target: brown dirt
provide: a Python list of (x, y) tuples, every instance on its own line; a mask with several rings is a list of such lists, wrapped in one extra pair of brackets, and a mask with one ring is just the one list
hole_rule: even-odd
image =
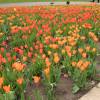
[[(68, 78), (61, 77), (61, 78), (58, 84), (57, 85), (56, 89), (55, 90), (55, 100), (78, 100), (78, 98), (79, 98), (90, 90), (94, 85), (94, 84), (90, 86), (90, 87), (78, 92), (77, 94), (73, 94), (72, 91), (72, 84), (73, 82)], [(28, 84), (25, 95), (26, 97), (25, 96), (26, 100), (29, 100), (28, 97), (32, 97), (31, 98), (30, 100), (35, 100), (33, 94), (34, 96), (33, 92), (35, 89), (39, 89), (39, 90), (43, 97), (43, 100), (47, 100), (45, 92), (43, 85), (40, 84), (37, 88), (35, 85), (36, 84), (29, 85), (31, 84)]]
[[(100, 55), (99, 56), (96, 57), (96, 64), (97, 62), (96, 68), (99, 73), (98, 72), (97, 77), (99, 77), (100, 79)], [(98, 50), (99, 54), (100, 54), (100, 42), (96, 45), (98, 46)]]
[(68, 78), (61, 78), (60, 82), (58, 84), (56, 91), (56, 100), (78, 100), (78, 98), (82, 96), (86, 91), (82, 91), (76, 94), (73, 94), (72, 91), (72, 84), (73, 82)]

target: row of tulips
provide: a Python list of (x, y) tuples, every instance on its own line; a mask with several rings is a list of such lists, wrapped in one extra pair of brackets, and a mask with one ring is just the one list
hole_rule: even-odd
[(49, 100), (52, 100), (51, 96), (54, 88), (60, 79), (61, 75), (63, 74), (67, 74), (73, 81), (73, 93), (75, 93), (85, 86), (90, 78), (92, 78), (95, 73), (95, 65), (94, 61), (97, 53), (97, 49), (96, 44), (99, 40), (100, 25), (99, 20), (100, 22), (100, 6), (94, 5), (90, 5), (86, 6), (42, 6), (28, 7), (0, 8), (0, 94), (2, 95), (3, 94), (2, 98), (6, 95), (7, 97), (7, 94), (15, 94), (13, 98), (22, 98), (22, 93), (24, 93), (26, 86), (28, 82), (33, 83), (35, 83), (38, 87), (39, 83), (44, 84), (47, 89), (47, 92)]

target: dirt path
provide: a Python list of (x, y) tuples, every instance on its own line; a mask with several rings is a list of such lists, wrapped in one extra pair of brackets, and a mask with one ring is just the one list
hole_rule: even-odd
[[(0, 3), (0, 7), (9, 7), (22, 6), (39, 6), (42, 5), (40, 6), (47, 5), (52, 5), (50, 3), (52, 2), (23, 2), (21, 3)], [(73, 5), (86, 4), (91, 4), (91, 2), (72, 2), (69, 4)], [(54, 2), (53, 6), (54, 5), (66, 5), (66, 2)], [(100, 3), (96, 3), (99, 4), (100, 6)]]
[[(100, 77), (100, 55), (98, 55), (96, 59), (97, 64), (96, 68), (99, 73), (98, 73), (97, 77)], [(100, 53), (100, 42), (97, 44), (98, 48), (98, 52)]]

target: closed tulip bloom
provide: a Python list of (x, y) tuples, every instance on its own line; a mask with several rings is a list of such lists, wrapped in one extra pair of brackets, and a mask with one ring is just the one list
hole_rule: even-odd
[(9, 93), (10, 91), (10, 85), (6, 86), (3, 86), (3, 88), (5, 92), (5, 93)]
[(85, 59), (87, 55), (84, 51), (82, 54), (83, 59), (84, 57)]
[(18, 78), (17, 81), (18, 84), (21, 85), (22, 85), (23, 81), (23, 78)]
[(38, 76), (33, 76), (34, 82), (34, 83), (38, 84), (36, 83), (39, 83), (41, 78)]
[(2, 87), (4, 80), (4, 78), (2, 77), (0, 77), (0, 89)]

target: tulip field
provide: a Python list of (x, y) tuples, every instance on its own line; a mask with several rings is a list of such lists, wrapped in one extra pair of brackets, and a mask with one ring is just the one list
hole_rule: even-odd
[[(59, 81), (62, 77), (70, 78), (73, 82), (72, 91), (73, 94), (78, 92), (85, 88), (88, 84), (88, 82), (94, 79), (96, 72), (96, 64), (95, 60), (98, 52), (97, 48), (97, 44), (100, 40), (100, 5), (91, 4), (87, 5), (53, 6), (45, 6), (23, 7), (18, 7), (0, 8), (0, 100), (25, 100), (25, 93), (27, 84), (35, 85), (33, 86), (37, 87), (42, 84), (45, 90), (45, 94), (47, 98), (46, 100), (52, 100), (56, 100), (54, 92)], [(30, 98), (29, 100), (44, 100), (41, 94), (40, 97), (38, 90), (36, 90), (35, 94), (33, 93), (34, 98)]]

